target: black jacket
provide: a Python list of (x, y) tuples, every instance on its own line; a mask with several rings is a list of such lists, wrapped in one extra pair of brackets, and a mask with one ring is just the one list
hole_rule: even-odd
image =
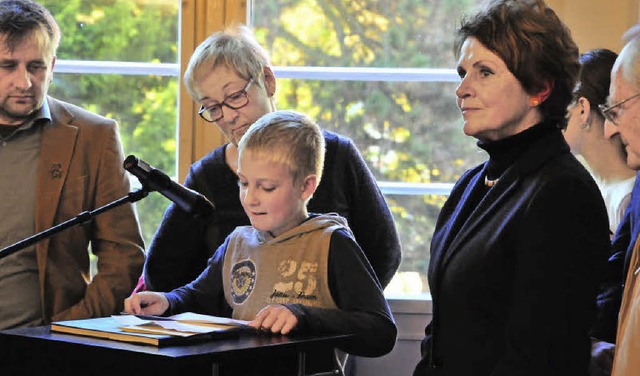
[(589, 174), (570, 153), (559, 129), (548, 127), (535, 135), (527, 146), (505, 170), (497, 184), (491, 188), (485, 187), (486, 164), (467, 171), (456, 184), (439, 217), (431, 246), (429, 280), (433, 301), (433, 320), (426, 329), (422, 349), (423, 357), (415, 371), (415, 375), (495, 376), (504, 375), (559, 376), (586, 375), (590, 348), (588, 329), (593, 317), (598, 278), (605, 261), (609, 246), (608, 221), (604, 203), (597, 186)]

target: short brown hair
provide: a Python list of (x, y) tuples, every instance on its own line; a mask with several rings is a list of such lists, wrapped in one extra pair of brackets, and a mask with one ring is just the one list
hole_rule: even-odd
[(49, 51), (53, 57), (58, 47), (60, 39), (60, 30), (57, 23), (49, 11), (39, 3), (28, 0), (0, 0), (0, 37), (7, 48), (12, 51), (21, 43), (35, 32), (43, 32), (47, 37), (45, 49)]
[(543, 90), (545, 82), (554, 85), (549, 96), (539, 107), (544, 119), (561, 125), (566, 112), (566, 108), (572, 99), (572, 94), (579, 71), (579, 52), (569, 30), (550, 7), (543, 0), (489, 0), (483, 4), (475, 14), (463, 20), (456, 37), (454, 48), (456, 59), (460, 55), (462, 45), (467, 38), (474, 37), (487, 48), (499, 56), (505, 63), (507, 67), (518, 80), (527, 93), (536, 94)]

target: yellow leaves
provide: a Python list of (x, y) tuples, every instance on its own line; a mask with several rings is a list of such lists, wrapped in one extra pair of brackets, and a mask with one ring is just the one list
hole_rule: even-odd
[(148, 100), (152, 101), (157, 97), (157, 93), (153, 91), (149, 91), (145, 93), (145, 98)]
[[(283, 9), (280, 15), (280, 21), (289, 34), (295, 36), (296, 40), (293, 45), (287, 39), (276, 40), (271, 48), (272, 60), (279, 65), (296, 65), (305, 64), (304, 59), (308, 51), (303, 52), (299, 50), (298, 42), (309, 48), (316, 49), (329, 56), (344, 57), (360, 65), (365, 65), (373, 62), (376, 58), (376, 52), (371, 47), (373, 43), (382, 43), (381, 36), (388, 32), (391, 22), (386, 16), (374, 11), (369, 10), (354, 3), (345, 3), (345, 7), (358, 8), (355, 12), (351, 9), (347, 10), (347, 14), (341, 14), (339, 8), (330, 9), (331, 15), (326, 14), (327, 10), (319, 6), (317, 0), (299, 1), (294, 7)], [(364, 26), (360, 29), (353, 31), (350, 23), (354, 20), (347, 18), (354, 13), (358, 24)], [(263, 40), (264, 34), (256, 34), (258, 40)], [(335, 30), (339, 30), (343, 34), (337, 34)]]
[[(382, 125), (382, 130), (378, 129), (374, 123), (367, 122), (363, 125), (365, 132), (371, 137), (375, 139), (381, 139), (390, 140), (396, 143), (405, 143), (411, 136), (411, 131), (404, 127), (392, 127), (391, 123), (387, 120), (385, 120)], [(360, 101), (347, 108), (347, 116), (346, 120), (349, 121), (356, 115), (360, 116), (364, 115), (364, 106), (360, 106)]]
[(94, 9), (91, 13), (91, 17), (96, 20), (100, 20), (100, 19), (104, 18), (105, 14), (104, 10), (100, 9)]
[[(290, 97), (293, 100), (289, 101), (300, 111), (304, 112), (311, 116), (315, 116), (318, 112), (317, 106), (314, 102), (314, 96), (312, 92), (312, 87), (308, 85), (301, 85), (290, 81), (291, 84), (286, 87), (284, 95), (287, 101)], [(312, 109), (315, 108), (315, 111)]]
[(403, 143), (407, 141), (410, 137), (412, 132), (408, 129), (403, 127), (398, 127), (391, 130), (391, 136), (393, 140), (394, 141), (398, 143)]
[(409, 183), (419, 183), (426, 179), (427, 179), (427, 182), (429, 178), (428, 174), (424, 174), (425, 170), (424, 170), (417, 168), (408, 168), (410, 169), (406, 169), (402, 170), (404, 177), (403, 181)]
[(419, 294), (424, 291), (423, 286), (423, 278), (421, 274), (415, 271), (405, 271), (396, 273), (393, 278), (389, 284), (385, 289), (385, 294)]
[(393, 213), (395, 217), (406, 218), (410, 215), (409, 211), (404, 207), (399, 205), (390, 205), (390, 208)]
[(362, 9), (361, 13), (358, 14), (356, 18), (360, 24), (365, 25), (374, 25), (375, 27), (368, 30), (374, 30), (381, 33), (385, 32), (388, 30), (390, 22), (388, 18), (384, 15), (379, 14), (366, 9)]
[(345, 109), (346, 110), (345, 119), (347, 122), (351, 122), (354, 118), (358, 118), (364, 116), (365, 114), (365, 107), (363, 102), (361, 101), (357, 101), (359, 102), (352, 102), (348, 104), (347, 105)]
[(172, 139), (167, 139), (162, 142), (162, 149), (166, 151), (171, 153), (175, 153), (177, 149), (177, 143), (175, 138), (170, 138)]
[[(358, 61), (364, 64), (368, 64), (375, 60), (376, 56), (373, 50), (367, 47), (367, 43), (363, 42), (360, 35), (356, 34), (346, 34), (343, 41), (345, 46), (349, 47), (353, 52), (353, 60)], [(376, 35), (375, 39), (379, 39)]]
[(423, 202), (427, 205), (431, 206), (442, 207), (447, 198), (447, 196), (437, 195), (425, 195), (424, 198)]
[(410, 103), (406, 95), (406, 93), (401, 93), (398, 95), (394, 95), (394, 100), (396, 104), (400, 106), (405, 113), (411, 112), (412, 108)]
[[(89, 111), (97, 113), (100, 113), (97, 105), (95, 104), (87, 104), (83, 107)], [(104, 114), (103, 116), (110, 118), (114, 118), (112, 113), (109, 114)]]
[[(330, 55), (340, 56), (340, 45), (337, 41), (337, 36), (331, 31), (335, 28), (329, 26), (329, 21), (325, 15), (323, 10), (317, 5), (316, 1), (301, 1), (297, 6), (283, 10), (280, 16), (282, 24), (291, 34), (296, 36), (300, 41), (304, 45), (318, 48)], [(302, 55), (295, 57), (290, 56), (291, 53), (299, 53), (295, 49), (283, 47), (281, 53), (277, 55), (278, 64), (283, 64), (291, 62), (300, 62)]]
[(133, 137), (135, 138), (140, 137), (146, 133), (146, 130), (142, 127), (136, 127), (133, 131)]
[(76, 21), (80, 23), (89, 24), (95, 24), (101, 20), (103, 17), (104, 19), (105, 14), (104, 10), (100, 9), (95, 9), (89, 14), (85, 14), (79, 13), (76, 17)]

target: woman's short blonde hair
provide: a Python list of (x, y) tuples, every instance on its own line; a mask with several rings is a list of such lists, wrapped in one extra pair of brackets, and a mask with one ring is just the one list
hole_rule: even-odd
[(183, 81), (190, 96), (195, 100), (199, 100), (196, 89), (200, 74), (209, 72), (219, 66), (225, 66), (233, 70), (242, 78), (248, 81), (253, 78), (257, 85), (264, 88), (264, 81), (261, 75), (266, 67), (270, 66), (269, 54), (256, 40), (251, 30), (244, 26), (239, 24), (212, 34), (197, 47), (191, 57), (184, 74)]

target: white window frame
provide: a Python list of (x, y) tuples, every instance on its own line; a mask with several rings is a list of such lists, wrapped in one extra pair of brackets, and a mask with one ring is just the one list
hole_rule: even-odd
[[(281, 78), (334, 81), (367, 81), (390, 82), (459, 82), (459, 77), (455, 69), (369, 68), (335, 67), (287, 67), (273, 66), (276, 77)], [(162, 63), (147, 63), (112, 61), (57, 60), (53, 73), (90, 74), (152, 75), (179, 77), (184, 69), (180, 64)], [(382, 181), (377, 181), (383, 195), (449, 195), (454, 183), (413, 183)], [(414, 295), (388, 296), (389, 301), (403, 301), (405, 309), (412, 306), (411, 313), (431, 313), (424, 311), (423, 305), (425, 301), (430, 302), (432, 296), (428, 293)], [(204, 0), (191, 0), (186, 2), (191, 7), (205, 10), (202, 16), (215, 11), (229, 0), (215, 0), (211, 3), (203, 3)], [(179, 166), (187, 166), (199, 159), (198, 151), (186, 153), (191, 160), (185, 160), (184, 154), (178, 150), (178, 174), (181, 178), (186, 173)], [(228, 10), (222, 23), (231, 22), (234, 18), (238, 18), (236, 6), (232, 6)], [(221, 20), (215, 20), (212, 25), (204, 25), (205, 29), (217, 28), (218, 24)], [(194, 124), (187, 124), (182, 121), (178, 126), (193, 128)], [(179, 101), (184, 101), (183, 97), (183, 89), (179, 95)], [(186, 131), (188, 137), (196, 137), (193, 133)], [(182, 135), (183, 131), (179, 127), (176, 134)], [(180, 111), (184, 111), (184, 105), (179, 103)], [(247, 11), (245, 21), (250, 19)], [(184, 65), (186, 60), (182, 56), (181, 60)], [(180, 119), (190, 117), (183, 114)], [(204, 17), (201, 21), (207, 22), (207, 17)], [(186, 143), (192, 143), (192, 140), (185, 140)], [(178, 145), (183, 144), (181, 139)], [(191, 101), (190, 97), (185, 99)]]
[[(334, 81), (369, 81), (392, 82), (459, 82), (458, 73), (453, 69), (418, 69), (396, 68), (353, 68), (331, 67), (284, 67), (274, 66), (273, 70), (276, 77), (281, 78)], [(168, 76), (177, 77), (181, 74), (179, 64), (161, 63), (150, 63), (103, 61), (57, 60), (53, 73), (94, 74), (149, 75)], [(449, 195), (454, 183), (411, 183), (384, 181), (377, 181), (383, 195)]]

